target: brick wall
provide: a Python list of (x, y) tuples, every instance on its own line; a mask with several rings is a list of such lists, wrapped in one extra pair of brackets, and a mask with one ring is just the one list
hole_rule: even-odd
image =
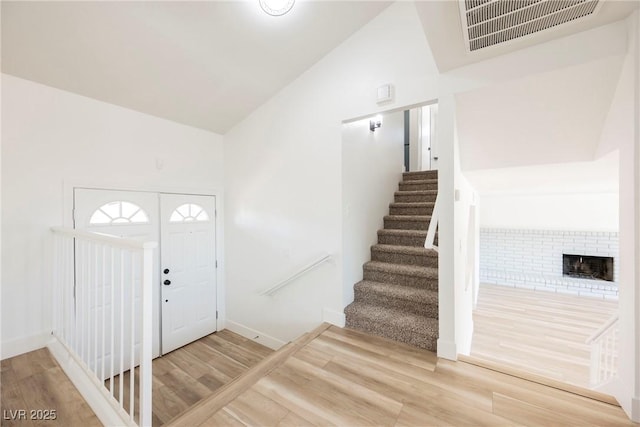
[[(480, 230), (480, 282), (488, 283), (609, 299), (618, 299), (619, 260), (618, 232), (591, 232), (544, 230), (500, 229), (484, 228)], [(562, 275), (562, 254), (596, 256), (614, 257), (614, 282), (564, 277)]]

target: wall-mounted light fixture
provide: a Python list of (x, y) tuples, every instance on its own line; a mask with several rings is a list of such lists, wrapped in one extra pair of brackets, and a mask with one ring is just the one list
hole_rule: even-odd
[(370, 120), (369, 123), (370, 130), (374, 133), (375, 129), (380, 128), (382, 124), (381, 116), (376, 116), (376, 117)]
[(274, 16), (280, 16), (285, 14), (289, 12), (292, 8), (296, 0), (259, 0), (259, 3), (262, 9), (268, 14)]

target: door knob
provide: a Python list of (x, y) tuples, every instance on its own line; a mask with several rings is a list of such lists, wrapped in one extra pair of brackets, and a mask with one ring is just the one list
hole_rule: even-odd
[(165, 285), (170, 285), (171, 283), (171, 281), (170, 280), (166, 280), (162, 283)]
[(165, 268), (163, 271), (164, 274), (168, 274), (170, 271), (169, 269)]

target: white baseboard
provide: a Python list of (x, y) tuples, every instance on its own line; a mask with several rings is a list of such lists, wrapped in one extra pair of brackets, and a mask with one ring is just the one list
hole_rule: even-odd
[(27, 337), (15, 339), (1, 343), (1, 358), (2, 360), (40, 349), (46, 347), (48, 343), (53, 339), (50, 331), (46, 331), (38, 334)]
[(633, 397), (632, 399), (630, 419), (636, 423), (640, 423), (640, 398), (636, 397)]
[(322, 311), (322, 317), (323, 321), (339, 327), (344, 328), (346, 323), (346, 317), (344, 313), (333, 310), (332, 309), (324, 308)]
[(106, 426), (119, 426), (128, 425), (128, 417), (123, 418), (115, 408), (110, 405), (98, 386), (101, 386), (97, 380), (93, 381), (85, 372), (83, 368), (73, 359), (67, 350), (57, 339), (53, 339), (47, 346), (54, 357), (65, 373), (93, 411), (102, 424)]
[(455, 342), (451, 341), (446, 341), (442, 339), (438, 339), (437, 344), (437, 356), (446, 359), (456, 361), (457, 359), (457, 347)]
[(277, 350), (286, 344), (286, 342), (276, 338), (268, 335), (262, 332), (238, 323), (234, 322), (230, 320), (226, 320), (226, 329), (236, 333), (259, 343), (274, 350)]

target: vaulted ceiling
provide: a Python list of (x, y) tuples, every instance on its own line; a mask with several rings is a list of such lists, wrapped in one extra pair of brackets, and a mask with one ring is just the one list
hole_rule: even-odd
[[(2, 72), (159, 117), (223, 134), (390, 5), (392, 1), (297, 1), (291, 13), (278, 17), (267, 16), (259, 7), (257, 0), (253, 1), (106, 1), (90, 2), (68, 1), (2, 1)], [(455, 0), (414, 2), (436, 64), (442, 72), (625, 18), (639, 3), (635, 1), (603, 0), (597, 15), (518, 40), (473, 52), (466, 51), (461, 24), (459, 2)]]
[(267, 16), (256, 1), (167, 1), (131, 2), (125, 1), (71, 2), (49, 1), (40, 2), (2, 1), (2, 72), (181, 123), (223, 134), (391, 4), (387, 1), (298, 1), (289, 14), (278, 17)]

